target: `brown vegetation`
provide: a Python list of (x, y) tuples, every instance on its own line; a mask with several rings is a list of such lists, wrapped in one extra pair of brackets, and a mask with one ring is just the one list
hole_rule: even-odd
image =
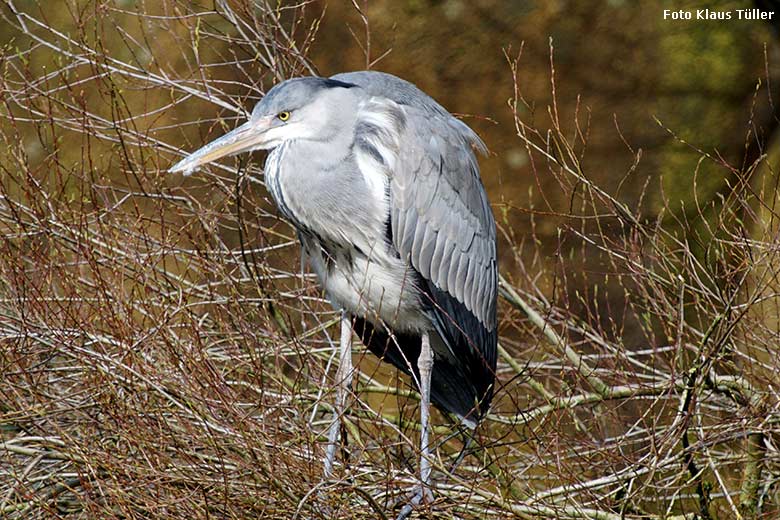
[[(357, 378), (345, 424), (347, 439), (333, 480), (323, 481), (321, 461), (334, 398), (336, 316), (299, 262), (294, 231), (278, 217), (262, 185), (261, 161), (227, 161), (187, 179), (167, 176), (166, 169), (183, 153), (226, 131), (277, 79), (315, 71), (307, 59), (320, 16), (306, 3), (281, 9), (225, 0), (206, 10), (171, 0), (125, 9), (126, 3), (83, 0), (53, 11), (47, 3), (5, 1), (2, 26), (11, 35), (0, 60), (0, 235), (0, 516), (11, 518), (393, 518), (393, 507), (416, 481), (417, 395), (392, 371), (356, 347)], [(622, 155), (631, 165), (612, 186), (593, 182), (585, 165), (588, 125), (581, 113), (558, 110), (553, 47), (550, 51), (551, 104), (543, 109), (525, 101), (519, 80), (510, 106), (518, 145), (524, 148), (535, 178), (552, 179), (567, 201), (565, 207), (528, 208), (529, 231), (514, 227), (509, 202), (494, 207), (504, 240), (503, 270), (513, 276), (501, 280), (501, 347), (496, 402), (463, 463), (453, 475), (447, 471), (463, 446), (455, 426), (436, 414), (436, 501), (419, 514), (436, 518), (772, 518), (780, 514), (777, 375), (780, 319), (777, 160), (760, 128), (746, 127), (745, 146), (753, 159), (737, 166), (713, 152), (698, 149), (699, 164), (723, 172), (729, 189), (679, 216), (678, 202), (645, 181), (636, 205), (621, 200), (620, 187), (643, 157), (627, 143)], [(543, 219), (558, 226), (555, 255), (548, 259), (534, 230)], [(644, 193), (659, 192), (660, 212), (648, 219)], [(510, 56), (506, 73), (518, 77), (518, 61)], [(767, 97), (768, 68), (756, 95)], [(213, 113), (214, 120), (197, 120), (193, 113)]]

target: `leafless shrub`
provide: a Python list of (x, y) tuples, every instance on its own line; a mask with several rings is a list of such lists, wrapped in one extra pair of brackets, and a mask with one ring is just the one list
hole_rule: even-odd
[[(514, 482), (527, 503), (590, 504), (601, 511), (579, 514), (595, 518), (629, 516), (668, 518), (676, 514), (704, 518), (772, 517), (777, 514), (775, 483), (777, 472), (777, 396), (773, 388), (778, 368), (777, 340), (777, 244), (775, 172), (758, 137), (750, 130), (745, 143), (760, 149), (754, 163), (735, 167), (719, 157), (701, 150), (701, 160), (714, 162), (736, 180), (728, 194), (706, 208), (697, 206), (685, 222), (679, 222), (667, 200), (659, 217), (649, 220), (642, 205), (631, 207), (612, 195), (620, 185), (606, 189), (593, 183), (581, 166), (586, 140), (579, 118), (563, 123), (557, 109), (554, 67), (551, 62), (553, 102), (547, 113), (550, 129), (546, 134), (525, 123), (518, 110), (523, 98), (518, 86), (514, 107), (517, 132), (533, 162), (535, 175), (554, 175), (572, 203), (560, 213), (559, 269), (530, 273), (514, 287), (504, 281), (504, 295), (520, 312), (509, 321), (527, 318), (554, 348), (537, 350), (530, 367), (515, 367), (530, 380), (520, 387), (534, 389), (539, 397), (517, 417), (533, 430), (535, 453), (518, 464), (534, 468), (532, 479)], [(552, 278), (554, 302), (538, 288), (544, 276)], [(570, 278), (579, 278), (576, 292), (568, 290)], [(638, 164), (642, 152), (629, 149)], [(575, 130), (568, 138), (564, 125)], [(618, 293), (607, 298), (598, 291)], [(509, 60), (516, 75), (517, 61)], [(519, 475), (519, 468), (505, 473)]]
[[(316, 34), (317, 16), (306, 4), (277, 8), (261, 2), (217, 2), (213, 11), (170, 0), (131, 9), (118, 2), (75, 1), (52, 13), (43, 3), (6, 2), (2, 11), (4, 30), (15, 35), (2, 52), (0, 243), (0, 513), (11, 518), (83, 517), (88, 518), (373, 518), (393, 515), (392, 507), (415, 480), (416, 394), (378, 362), (355, 349), (360, 372), (345, 424), (348, 440), (335, 481), (322, 480), (323, 439), (331, 420), (334, 315), (300, 265), (293, 231), (275, 216), (256, 164), (214, 168), (189, 179), (167, 178), (165, 170), (182, 153), (221, 133), (277, 79), (312, 71), (305, 53)], [(572, 198), (570, 208), (548, 208), (533, 218), (556, 218), (561, 230), (560, 262), (552, 267), (536, 261), (515, 265), (522, 276), (502, 281), (503, 310), (499, 389), (493, 413), (482, 423), (469, 456), (453, 475), (446, 471), (463, 446), (454, 428), (439, 416), (437, 498), (429, 513), (440, 517), (655, 518), (772, 517), (777, 514), (778, 338), (776, 172), (763, 152), (753, 164), (738, 168), (703, 152), (701, 157), (729, 170), (736, 182), (716, 207), (696, 208), (697, 228), (684, 221), (674, 230), (590, 181), (581, 164), (587, 138), (575, 118), (572, 138), (554, 101), (547, 114), (549, 132), (525, 122), (519, 84), (515, 104), (516, 130), (538, 175), (553, 175)], [(509, 249), (533, 252), (535, 242), (517, 243), (512, 229), (503, 228)], [(621, 297), (606, 299), (598, 292), (609, 290)], [(572, 283), (575, 264), (582, 277)]]

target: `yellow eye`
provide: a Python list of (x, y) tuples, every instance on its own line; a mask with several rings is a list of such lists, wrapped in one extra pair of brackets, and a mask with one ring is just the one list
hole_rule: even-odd
[(278, 119), (284, 122), (285, 121), (289, 120), (290, 116), (291, 115), (289, 111), (285, 111), (281, 112), (277, 115)]

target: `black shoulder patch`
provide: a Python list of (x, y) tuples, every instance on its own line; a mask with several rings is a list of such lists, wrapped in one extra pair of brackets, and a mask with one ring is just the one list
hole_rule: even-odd
[(321, 78), (321, 85), (326, 88), (350, 88), (357, 87), (357, 85), (350, 83), (340, 81), (329, 78)]

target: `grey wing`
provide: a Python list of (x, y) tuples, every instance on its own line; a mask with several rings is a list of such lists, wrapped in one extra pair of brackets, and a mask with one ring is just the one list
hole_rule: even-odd
[(379, 153), (392, 151), (393, 159), (383, 161), (389, 170), (391, 197), (391, 225), (394, 245), (402, 256), (407, 257), (424, 278), (465, 305), (490, 332), (496, 327), (497, 270), (496, 266), (495, 223), (480, 176), (474, 148), (484, 152), (484, 144), (474, 132), (414, 85), (392, 75), (373, 71), (360, 71), (336, 75), (332, 78), (357, 84), (373, 97), (365, 106), (364, 130), (367, 137), (366, 147)]
[(464, 124), (450, 116), (441, 116), (406, 107), (406, 129), (399, 144), (401, 149), (400, 163), (394, 169), (391, 184), (391, 220), (394, 244), (402, 256), (408, 256), (416, 270), (424, 277), (465, 305), (488, 330), (494, 330), (496, 323), (497, 274), (496, 270), (495, 223), (479, 174), (478, 165), (471, 146), (477, 137)]
[[(497, 354), (496, 301), (497, 293), (496, 236), (494, 219), (480, 180), (477, 162), (472, 147), (484, 147), (478, 137), (464, 124), (453, 117), (432, 99), (407, 82), (393, 76), (372, 72), (342, 74), (336, 78), (363, 86), (369, 96), (362, 104), (355, 133), (355, 150), (359, 168), (370, 184), (385, 186), (388, 193), (389, 244), (403, 257), (408, 259), (419, 274), (417, 284), (422, 291), (431, 322), (448, 349), (436, 351), (431, 393), (434, 403), (470, 421), (484, 414), (492, 400)], [(364, 334), (360, 337), (379, 356), (405, 370), (406, 365), (394, 360), (392, 347), (381, 342), (367, 341)], [(419, 351), (419, 337), (411, 341), (397, 343), (406, 358), (414, 359)]]

